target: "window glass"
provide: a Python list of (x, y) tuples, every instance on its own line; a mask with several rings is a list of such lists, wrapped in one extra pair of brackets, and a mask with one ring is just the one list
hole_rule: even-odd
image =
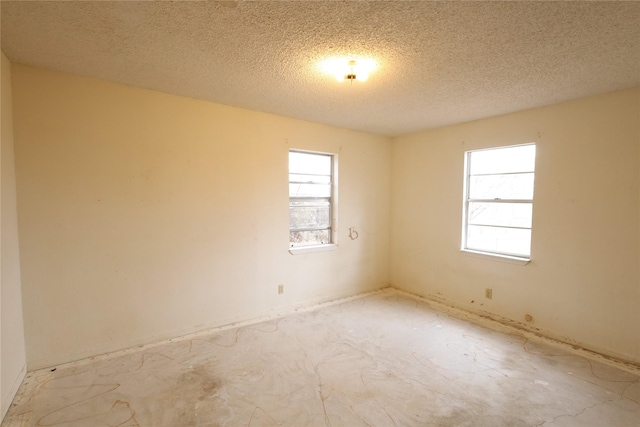
[(528, 203), (498, 203), (476, 202), (470, 202), (469, 209), (468, 223), (475, 225), (488, 225), (508, 227), (512, 227), (531, 228), (532, 222), (532, 204)]
[(469, 174), (473, 175), (484, 174), (498, 174), (518, 172), (534, 172), (535, 168), (535, 144), (474, 151), (470, 152), (472, 159), (470, 166)]
[(532, 226), (535, 164), (535, 144), (465, 152), (465, 180), (463, 218), (463, 230), (462, 249), (484, 252), (493, 254), (526, 258), (530, 258)]
[(298, 247), (328, 244), (332, 243), (332, 218), (334, 214), (333, 195), (335, 190), (333, 177), (334, 171), (332, 155), (294, 151), (289, 151), (289, 208), (290, 230), (290, 247)]
[(514, 229), (494, 227), (470, 225), (468, 229), (468, 245), (470, 249), (489, 253), (510, 255), (529, 258), (531, 239), (531, 229)]
[(326, 175), (331, 175), (331, 155), (326, 155), (301, 152), (291, 151), (289, 154), (289, 174)]
[(512, 174), (504, 174), (469, 176), (469, 197), (472, 199), (520, 199), (524, 200), (533, 198), (533, 191), (534, 173), (516, 173)]

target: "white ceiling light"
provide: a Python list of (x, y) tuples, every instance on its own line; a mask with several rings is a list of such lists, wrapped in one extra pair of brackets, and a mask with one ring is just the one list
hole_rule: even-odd
[(357, 59), (359, 60), (343, 58), (329, 58), (322, 61), (320, 65), (323, 72), (335, 76), (338, 82), (342, 82), (346, 80), (352, 82), (356, 80), (363, 82), (367, 80), (370, 74), (377, 66), (376, 61), (369, 59)]

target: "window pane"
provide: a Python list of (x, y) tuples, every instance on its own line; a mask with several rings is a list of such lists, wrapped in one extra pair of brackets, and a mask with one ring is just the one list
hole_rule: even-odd
[(331, 197), (331, 184), (297, 184), (289, 183), (289, 197)]
[(529, 200), (533, 199), (534, 177), (534, 173), (525, 173), (521, 174), (469, 176), (469, 198), (474, 199), (512, 199)]
[(290, 246), (296, 246), (294, 247), (304, 246), (326, 244), (331, 243), (330, 238), (330, 230), (317, 230), (313, 231), (290, 231)]
[(308, 199), (302, 198), (300, 199), (291, 199), (289, 203), (290, 207), (294, 207), (301, 206), (299, 207), (310, 206), (330, 206), (330, 198), (322, 199)]
[(330, 228), (330, 208), (328, 204), (322, 206), (290, 206), (289, 210), (290, 212), (290, 229), (309, 228)]
[(516, 255), (528, 257), (530, 255), (531, 235), (531, 230), (516, 229), (468, 225), (467, 249)]
[(515, 227), (524, 227), (531, 228), (532, 222), (532, 203), (482, 203), (470, 202), (468, 209), (468, 223), (476, 225), (489, 225)]
[(296, 152), (289, 152), (289, 173), (300, 174), (331, 175), (331, 156), (325, 155)]
[(533, 172), (535, 169), (535, 151), (536, 147), (533, 145), (528, 145), (476, 151), (470, 153), (469, 160), (469, 172), (471, 175), (480, 174), (493, 174), (517, 172)]
[(331, 175), (315, 175), (293, 174), (289, 174), (289, 182), (308, 183), (331, 183)]
[(332, 243), (331, 223), (333, 215), (332, 197), (333, 193), (333, 155), (289, 151), (289, 203), (290, 225), (290, 246), (295, 247), (328, 244)]

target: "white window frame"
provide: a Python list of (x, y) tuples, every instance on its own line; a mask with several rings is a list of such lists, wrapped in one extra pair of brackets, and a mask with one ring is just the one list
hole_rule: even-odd
[[(287, 154), (294, 152), (313, 155), (326, 156), (331, 159), (331, 176), (330, 180), (331, 188), (329, 200), (330, 210), (330, 223), (328, 228), (321, 228), (329, 230), (330, 241), (326, 243), (316, 245), (296, 246), (291, 246), (291, 242), (289, 239), (289, 252), (294, 255), (307, 253), (329, 251), (337, 249), (337, 207), (338, 183), (338, 155), (334, 153), (313, 151), (298, 149), (289, 149)], [(291, 225), (289, 225), (289, 234), (292, 230)], [(293, 198), (289, 196), (289, 203)], [(289, 179), (289, 185), (293, 182)]]
[[(505, 149), (527, 146), (537, 146), (534, 142), (531, 143), (507, 146), (494, 147), (482, 149), (466, 151), (464, 154), (464, 177), (463, 200), (462, 233), (461, 251), (483, 257), (515, 262), (523, 265), (529, 263), (531, 259), (531, 242), (528, 255), (516, 254), (499, 251), (494, 251), (469, 247), (467, 242), (468, 236), (469, 203), (475, 202), (484, 203), (517, 203), (530, 204), (533, 212), (533, 196), (529, 199), (473, 199), (469, 197), (470, 185), (470, 181), (471, 155), (475, 152)], [(534, 170), (503, 173), (487, 174), (488, 175), (505, 175), (515, 173), (533, 173), (535, 182), (535, 159), (534, 161)], [(499, 228), (512, 228), (527, 229), (532, 233), (533, 227), (533, 223), (530, 227), (522, 227), (492, 226)]]

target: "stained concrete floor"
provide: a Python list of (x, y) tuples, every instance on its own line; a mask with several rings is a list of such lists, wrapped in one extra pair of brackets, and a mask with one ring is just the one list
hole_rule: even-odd
[(458, 319), (395, 291), (388, 291), (243, 327), (214, 332), (97, 360), (29, 373), (2, 426), (129, 426), (580, 426), (640, 426), (640, 376), (518, 335), (499, 332)]

